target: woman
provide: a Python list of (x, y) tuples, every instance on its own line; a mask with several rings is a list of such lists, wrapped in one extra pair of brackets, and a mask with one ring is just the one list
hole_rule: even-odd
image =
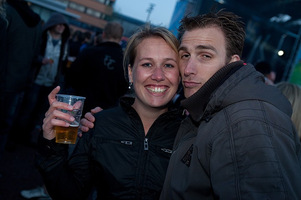
[[(162, 188), (169, 159), (175, 136), (181, 120), (179, 109), (173, 108), (170, 102), (176, 93), (180, 80), (178, 65), (178, 55), (177, 51), (178, 45), (177, 39), (165, 28), (145, 28), (131, 36), (126, 49), (124, 57), (124, 67), (128, 68), (128, 79), (131, 87), (133, 87), (135, 97), (125, 97), (121, 99), (121, 106), (113, 109), (104, 110), (96, 115), (95, 127), (91, 131), (80, 138), (69, 160), (68, 157), (68, 145), (54, 143), (55, 134), (52, 126), (69, 126), (69, 124), (61, 119), (72, 121), (68, 115), (57, 110), (60, 109), (73, 109), (64, 104), (56, 101), (52, 102), (44, 120), (43, 129), (43, 137), (40, 141), (40, 154), (38, 158), (39, 168), (43, 176), (48, 191), (53, 199), (86, 199), (94, 185), (100, 199), (158, 199)], [(56, 88), (50, 96), (54, 95), (60, 88)]]
[(287, 82), (280, 82), (275, 85), (282, 93), (283, 95), (287, 97), (292, 106), (292, 110), (293, 112), (291, 118), (295, 126), (299, 136), (300, 140), (301, 140), (301, 87), (296, 84), (291, 83)]

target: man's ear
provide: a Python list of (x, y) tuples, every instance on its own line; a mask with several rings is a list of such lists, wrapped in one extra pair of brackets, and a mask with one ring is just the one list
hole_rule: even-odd
[(240, 60), (240, 56), (236, 54), (235, 54), (231, 56), (231, 59), (229, 63), (235, 62)]

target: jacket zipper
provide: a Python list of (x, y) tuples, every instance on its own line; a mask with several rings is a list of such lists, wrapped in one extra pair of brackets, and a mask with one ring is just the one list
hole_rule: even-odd
[(145, 138), (144, 141), (144, 150), (148, 150), (149, 149), (148, 142), (148, 138)]

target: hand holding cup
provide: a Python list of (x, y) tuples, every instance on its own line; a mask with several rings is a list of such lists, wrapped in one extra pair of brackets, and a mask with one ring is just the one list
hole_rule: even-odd
[(43, 137), (50, 140), (56, 137), (56, 142), (60, 143), (69, 144), (74, 144), (76, 141), (78, 129), (84, 103), (85, 97), (82, 97), (70, 95), (57, 94), (61, 88), (58, 86), (50, 93), (48, 97), (50, 105), (50, 107), (46, 113), (43, 125)]

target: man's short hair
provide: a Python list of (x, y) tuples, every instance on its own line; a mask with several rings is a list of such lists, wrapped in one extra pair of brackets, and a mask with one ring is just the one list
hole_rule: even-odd
[(190, 17), (186, 16), (181, 20), (179, 30), (179, 39), (181, 43), (183, 34), (187, 31), (191, 31), (200, 28), (215, 27), (219, 27), (225, 35), (226, 44), (227, 58), (231, 58), (231, 56), (236, 54), (241, 57), (243, 49), (244, 43), (245, 38), (244, 23), (242, 22), (240, 17), (231, 12), (227, 12), (223, 10), (221, 10), (216, 13), (211, 12), (206, 14), (200, 15), (194, 17)]
[(108, 22), (104, 29), (105, 37), (109, 39), (112, 39), (121, 40), (121, 39), (123, 35), (123, 30), (124, 30), (122, 26), (119, 23), (115, 22)]

